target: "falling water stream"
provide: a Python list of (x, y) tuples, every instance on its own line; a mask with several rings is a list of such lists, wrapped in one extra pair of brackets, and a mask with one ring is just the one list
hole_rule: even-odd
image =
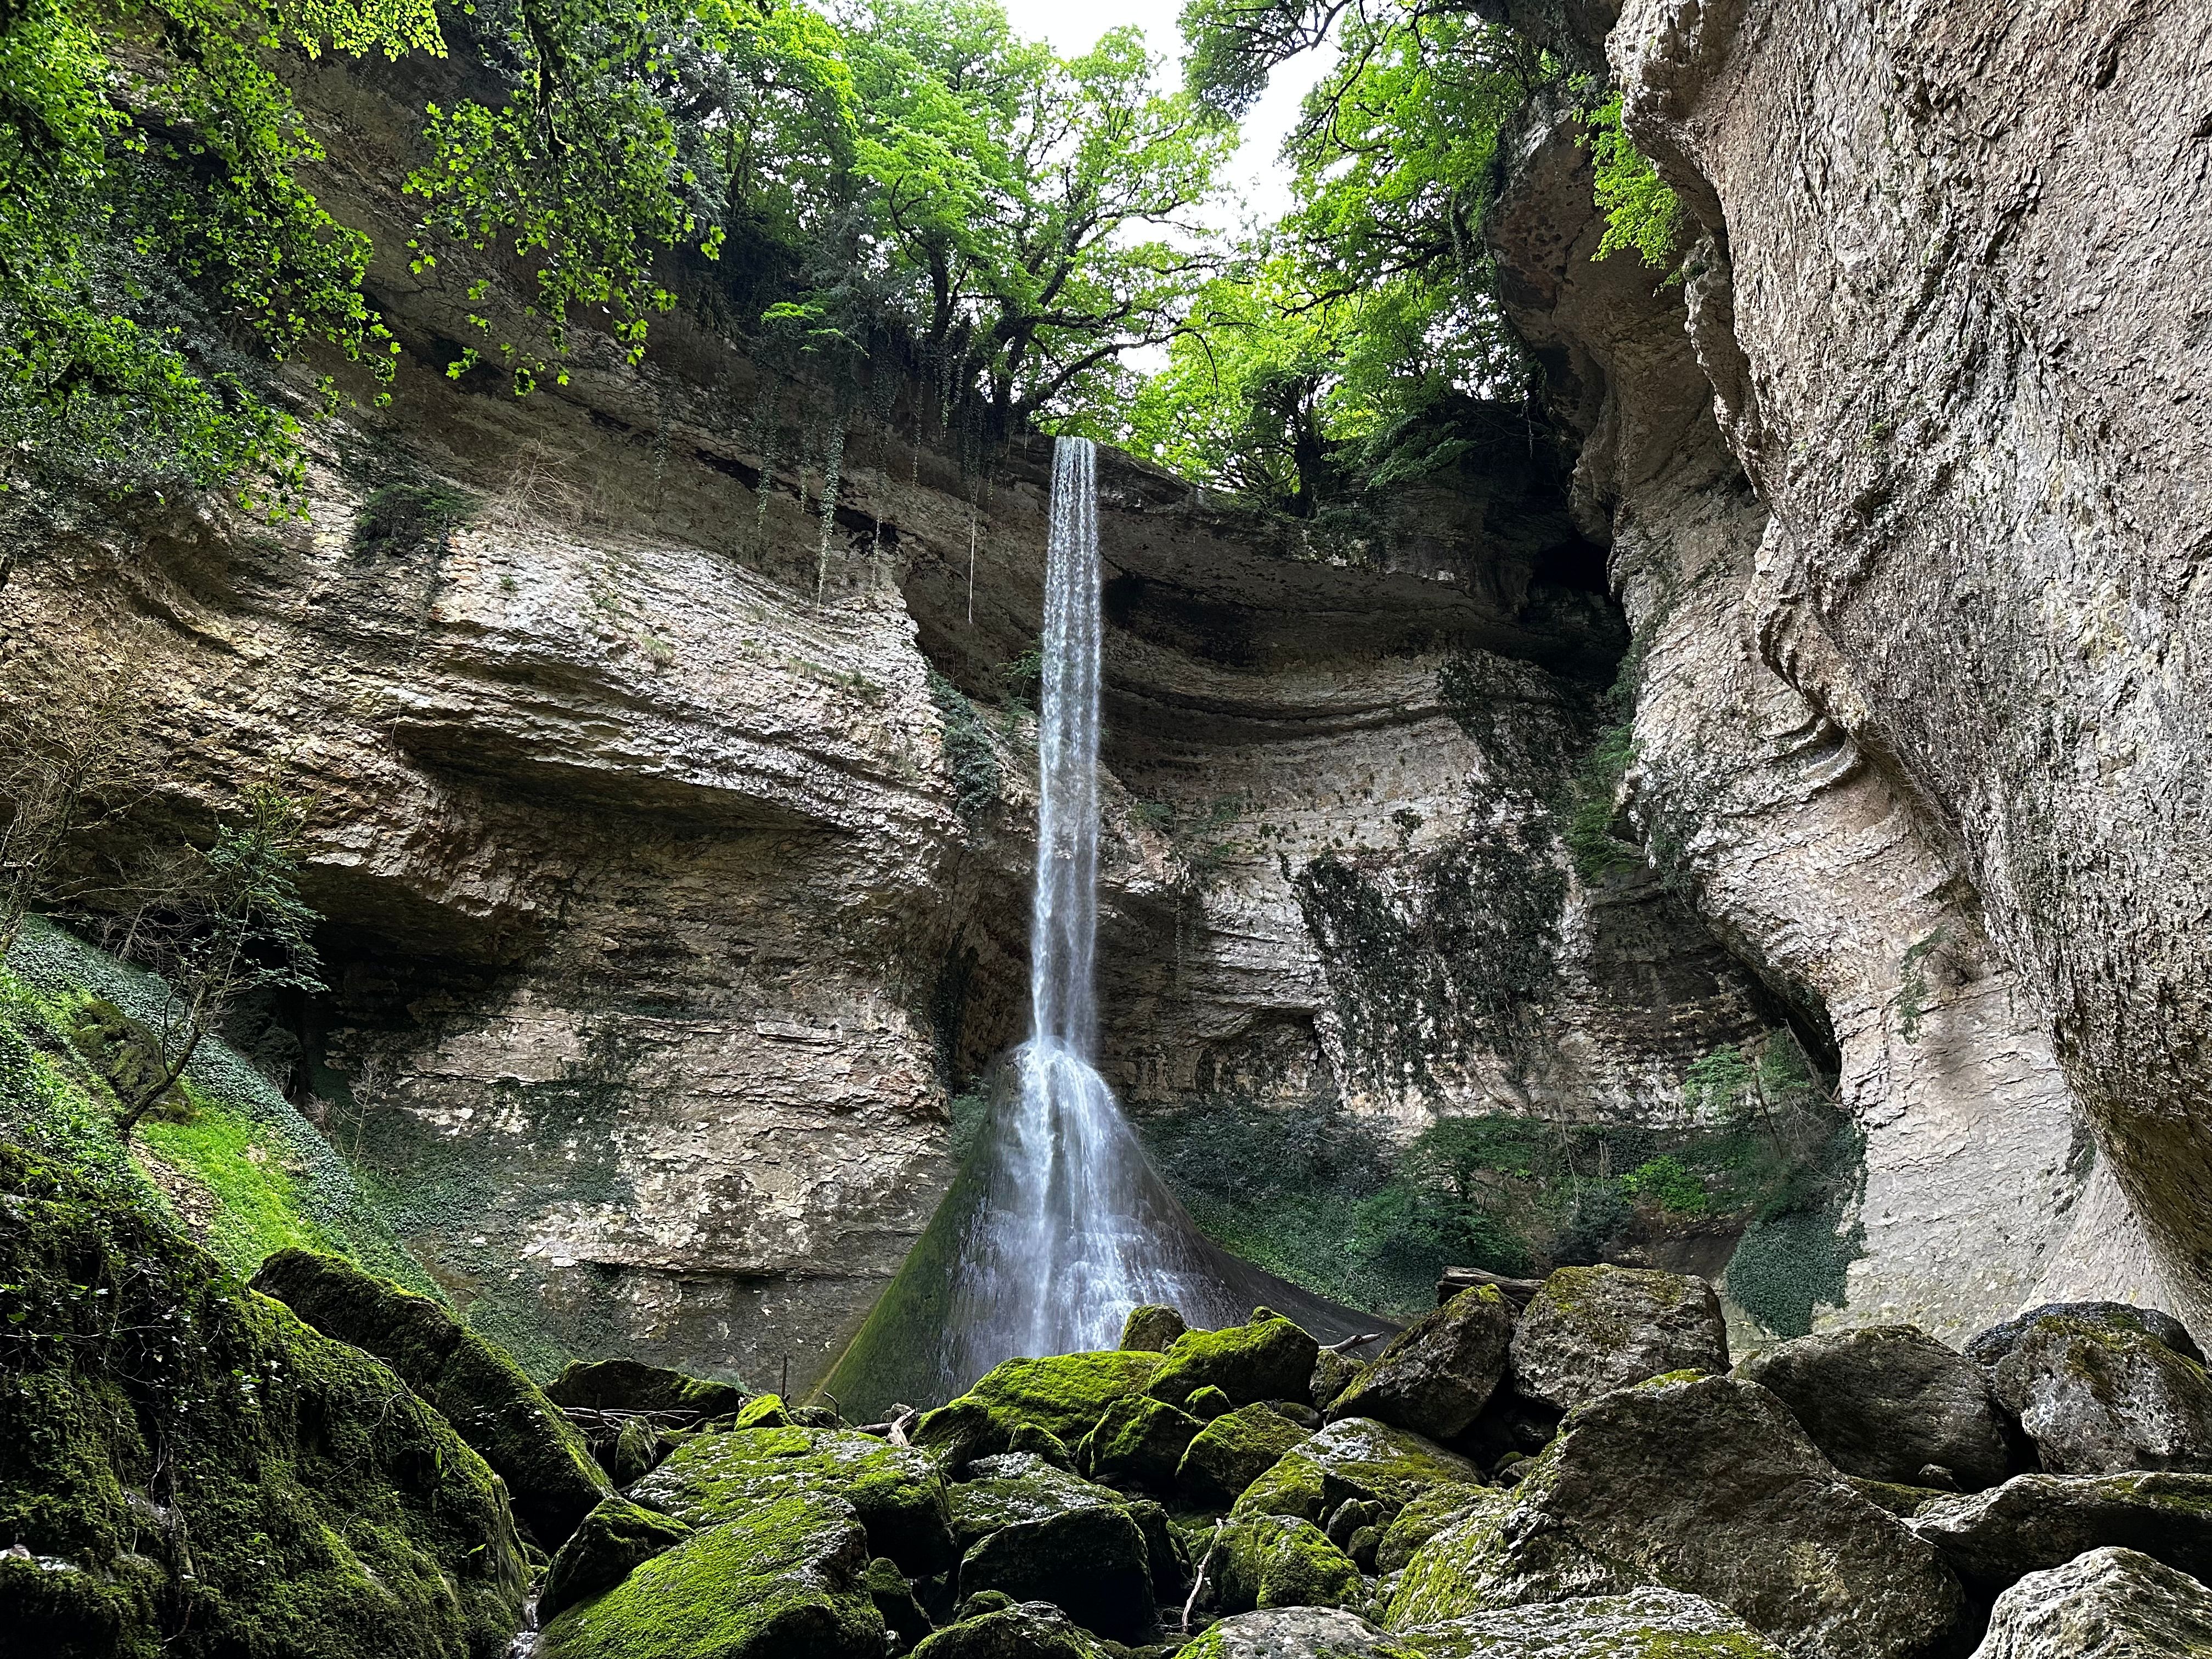
[(877, 1410), (893, 1400), (944, 1400), (1005, 1358), (1115, 1346), (1128, 1310), (1143, 1303), (1168, 1303), (1200, 1325), (1241, 1320), (1260, 1302), (1296, 1316), (1324, 1339), (1385, 1328), (1231, 1257), (1205, 1237), (1150, 1165), (1107, 1084), (1093, 1066), (1098, 1027), (1094, 982), (1097, 913), (1102, 624), (1094, 448), (1087, 439), (1056, 440), (1046, 559), (1038, 835), (1030, 936), (1031, 1035), (1001, 1068), (985, 1132), (927, 1232), (827, 1380), (826, 1391), (848, 1409)]

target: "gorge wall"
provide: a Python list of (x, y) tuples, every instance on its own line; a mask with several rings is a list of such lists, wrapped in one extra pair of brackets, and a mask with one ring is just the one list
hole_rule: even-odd
[[(1847, 1290), (1822, 1321), (1910, 1318), (1953, 1335), (2054, 1293), (2193, 1302), (2206, 1277), (2206, 823), (2204, 359), (2206, 221), (2181, 210), (2212, 163), (2203, 27), (2131, 8), (1637, 4), (1527, 9), (1565, 52), (1612, 53), (1630, 90), (1628, 118), (1705, 234), (1682, 286), (1592, 253), (1600, 230), (1571, 111), (1528, 112), (1490, 222), (1510, 312), (1547, 368), (1548, 413), (1498, 410), (1468, 462), (1328, 536), (1255, 518), (1124, 458), (1101, 457), (1108, 635), (1103, 1071), (1138, 1111), (1333, 1102), (1407, 1135), (1442, 1113), (1676, 1124), (1691, 1060), (1786, 1029), (1830, 1067), (1865, 1147), (1838, 1231), (1853, 1240)], [(84, 656), (142, 664), (159, 690), (165, 779), (140, 837), (199, 831), (275, 760), (317, 801), (309, 896), (325, 914), (331, 995), (275, 1012), (300, 1053), (285, 1079), (471, 1320), (532, 1361), (633, 1351), (696, 1372), (811, 1380), (896, 1267), (951, 1176), (954, 1099), (1023, 1031), (1035, 738), (1014, 665), (1036, 637), (1048, 441), (1018, 442), (971, 477), (902, 400), (853, 415), (742, 355), (686, 308), (656, 324), (647, 370), (584, 334), (568, 385), (519, 402), (489, 373), (439, 374), (465, 331), (465, 273), (379, 267), (379, 297), (411, 352), (391, 403), (320, 429), (308, 520), (270, 526), (206, 503), (14, 500), (4, 619), (12, 684)], [(1625, 658), (1636, 701), (1619, 820), (1653, 867), (1588, 879), (1562, 849), (1563, 820)], [(379, 161), (408, 142), (372, 78), (314, 83), (362, 139), (337, 157), (334, 198), (395, 249), (404, 216)]]

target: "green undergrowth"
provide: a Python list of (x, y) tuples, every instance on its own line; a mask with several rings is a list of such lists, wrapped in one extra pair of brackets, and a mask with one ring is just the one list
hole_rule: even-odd
[(1470, 1266), (1510, 1275), (1533, 1274), (1699, 1235), (1743, 1236), (1727, 1274), (1732, 1291), (1753, 1316), (1781, 1336), (1803, 1334), (1816, 1306), (1840, 1303), (1849, 1263), (1864, 1250), (1862, 1238), (1844, 1225), (1862, 1175), (1863, 1136), (1813, 1090), (1706, 1125), (1670, 1128), (1555, 1122), (1510, 1114), (1443, 1118), (1401, 1145), (1375, 1125), (1333, 1105), (1279, 1107), (1218, 1098), (1139, 1122), (1153, 1161), (1210, 1237), (1249, 1261), (1323, 1295), (1389, 1316), (1414, 1316), (1433, 1304), (1435, 1279), (1444, 1266)]
[(264, 1075), (226, 1044), (210, 1037), (201, 1045), (178, 1091), (138, 1127), (135, 1158), (115, 1133), (119, 1106), (103, 1074), (131, 1061), (114, 1047), (131, 1043), (130, 1026), (159, 1023), (165, 987), (60, 928), (30, 918), (0, 975), (0, 1121), (9, 1139), (60, 1162), (114, 1197), (149, 1204), (204, 1243), (232, 1272), (248, 1276), (269, 1254), (292, 1246), (337, 1254), (419, 1291), (439, 1293), (337, 1153)]

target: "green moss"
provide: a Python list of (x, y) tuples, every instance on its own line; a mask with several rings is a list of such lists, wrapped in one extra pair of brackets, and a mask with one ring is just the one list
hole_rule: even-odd
[(1099, 1502), (1008, 1524), (988, 1533), (967, 1551), (960, 1563), (959, 1588), (963, 1595), (990, 1589), (1001, 1591), (1018, 1602), (1041, 1601), (1053, 1602), (1077, 1623), (1103, 1637), (1123, 1642), (1146, 1642), (1155, 1628), (1148, 1543), (1135, 1520), (1121, 1504)]
[(641, 1564), (685, 1540), (693, 1530), (681, 1522), (617, 1496), (610, 1496), (596, 1506), (553, 1557), (547, 1570), (538, 1601), (538, 1615), (542, 1625), (571, 1606), (611, 1590)]
[(730, 1416), (744, 1408), (748, 1398), (744, 1389), (733, 1384), (692, 1377), (682, 1372), (628, 1358), (572, 1363), (546, 1389), (547, 1397), (561, 1406), (614, 1411), (650, 1412), (679, 1420), (688, 1416), (709, 1419)]
[(1219, 1389), (1233, 1405), (1244, 1405), (1267, 1400), (1304, 1401), (1319, 1349), (1317, 1341), (1293, 1322), (1266, 1310), (1256, 1310), (1249, 1323), (1210, 1331), (1188, 1331), (1176, 1340), (1145, 1392), (1178, 1407), (1201, 1388)]
[(1078, 1462), (1085, 1473), (1100, 1480), (1124, 1480), (1164, 1490), (1174, 1486), (1177, 1467), (1188, 1446), (1205, 1426), (1198, 1418), (1158, 1400), (1133, 1396), (1109, 1404), (1091, 1432), (1085, 1437), (1078, 1447)]
[(971, 825), (982, 820), (1000, 801), (1002, 785), (1001, 770), (994, 747), (971, 701), (942, 674), (932, 668), (928, 674), (928, 690), (942, 721), (944, 757), (953, 787), (954, 806), (959, 816)]
[(477, 1333), (454, 1322), (439, 1304), (333, 1256), (287, 1249), (265, 1261), (253, 1282), (325, 1334), (374, 1353), (452, 1422), (458, 1431), (507, 1482), (519, 1517), (545, 1548), (556, 1548), (607, 1492), (609, 1485), (576, 1430), (511, 1358)]
[(1333, 1423), (1285, 1455), (1236, 1502), (1234, 1514), (1288, 1514), (1318, 1522), (1347, 1499), (1380, 1501), (1391, 1514), (1439, 1485), (1478, 1486), (1481, 1475), (1472, 1463), (1418, 1435), (1366, 1419), (1351, 1418)]
[(929, 1455), (854, 1431), (781, 1426), (701, 1434), (689, 1440), (630, 1490), (634, 1500), (698, 1528), (720, 1524), (774, 1496), (803, 1494), (849, 1505), (866, 1530), (871, 1553), (892, 1559), (913, 1576), (944, 1571), (955, 1559), (944, 1487)]
[(778, 1394), (766, 1393), (754, 1397), (739, 1409), (730, 1427), (736, 1430), (793, 1427), (793, 1421), (781, 1397)]
[(1010, 1449), (1016, 1429), (1031, 1424), (1067, 1443), (1079, 1442), (1114, 1401), (1142, 1393), (1164, 1364), (1162, 1356), (1152, 1352), (1116, 1350), (1006, 1361), (978, 1381), (968, 1394), (924, 1415), (913, 1431), (915, 1444), (936, 1448), (951, 1467)]
[(1216, 1548), (1219, 1605), (1228, 1613), (1287, 1607), (1334, 1607), (1364, 1609), (1367, 1597), (1357, 1566), (1310, 1521), (1280, 1516), (1255, 1516), (1235, 1521), (1222, 1529)]
[(543, 1659), (880, 1659), (884, 1650), (884, 1624), (867, 1592), (866, 1535), (848, 1508), (831, 1499), (794, 1496), (774, 1500), (733, 1516), (638, 1565), (617, 1587), (562, 1613), (541, 1632), (538, 1650)]
[(1287, 1454), (1310, 1438), (1308, 1431), (1261, 1403), (1242, 1407), (1212, 1420), (1190, 1443), (1176, 1473), (1176, 1483), (1192, 1501), (1205, 1507), (1226, 1508)]
[(49, 1571), (24, 1616), (64, 1625), (47, 1650), (196, 1656), (311, 1652), (337, 1659), (494, 1659), (503, 1651), (520, 1612), (524, 1564), (498, 1481), (446, 1423), (368, 1355), (317, 1334), (278, 1305), (249, 1293), (213, 1256), (176, 1235), (144, 1204), (20, 1146), (0, 1145), (0, 1279), (8, 1310), (0, 1343), (0, 1534), (76, 1570)]

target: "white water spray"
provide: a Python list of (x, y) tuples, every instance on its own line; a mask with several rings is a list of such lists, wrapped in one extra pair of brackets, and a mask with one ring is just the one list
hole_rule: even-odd
[(997, 1102), (986, 1154), (986, 1193), (963, 1237), (947, 1337), (951, 1375), (972, 1377), (1005, 1358), (1113, 1346), (1129, 1309), (1151, 1301), (1211, 1312), (1226, 1294), (1182, 1212), (1150, 1169), (1108, 1085), (1092, 1066), (1097, 1028), (1094, 985), (1099, 803), (1097, 778), (1102, 634), (1093, 446), (1088, 439), (1056, 441), (1048, 546), (1041, 716), (1039, 834), (1031, 928), (1032, 1036), (1012, 1059), (1012, 1084)]

